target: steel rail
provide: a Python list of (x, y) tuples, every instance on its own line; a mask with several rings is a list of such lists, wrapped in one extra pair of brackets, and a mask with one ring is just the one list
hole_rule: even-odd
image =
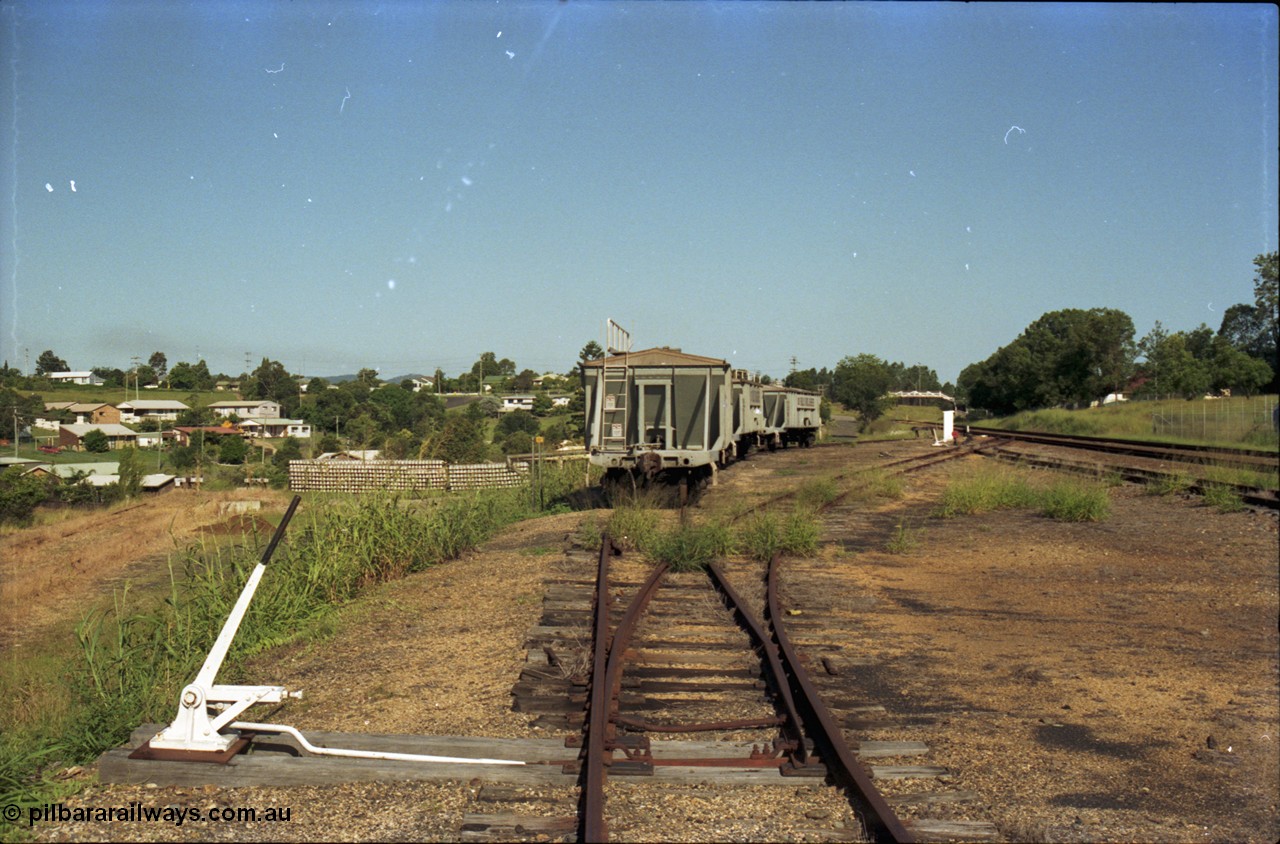
[(733, 588), (717, 563), (713, 562), (707, 565), (707, 572), (717, 587), (724, 593), (731, 603), (733, 609), (748, 629), (756, 645), (764, 655), (772, 683), (781, 702), (786, 720), (782, 726), (788, 740), (795, 747), (791, 751), (792, 766), (796, 768), (805, 766), (810, 762), (807, 745), (804, 740), (803, 725), (784, 665), (774, 644), (764, 627)]
[[(997, 459), (1036, 467), (1067, 471), (1096, 476), (1101, 464), (1077, 462), (1065, 458), (1031, 454), (1001, 447), (991, 448), (991, 455)], [(1237, 493), (1245, 504), (1274, 510), (1280, 508), (1280, 498), (1275, 490), (1255, 488), (1247, 485), (1228, 482), (1217, 482), (1201, 478), (1190, 481), (1185, 487), (1186, 492), (1203, 496), (1208, 487), (1226, 488)], [(1178, 478), (1180, 473), (1120, 465), (1106, 465), (1105, 468), (1127, 481), (1144, 484), (1157, 483)]]
[(1249, 468), (1275, 469), (1280, 462), (1280, 456), (1275, 452), (1256, 449), (1234, 449), (1200, 445), (1186, 445), (1144, 440), (1135, 440), (1029, 431), (1015, 431), (974, 426), (969, 429), (971, 434), (1074, 448), (1196, 463), (1215, 462)]
[(604, 841), (607, 834), (603, 828), (604, 818), (604, 744), (608, 718), (608, 707), (606, 687), (604, 681), (607, 663), (608, 622), (611, 600), (609, 592), (609, 559), (617, 551), (610, 538), (606, 535), (602, 537), (598, 564), (593, 625), (593, 657), (588, 717), (585, 722), (587, 733), (583, 746), (586, 757), (580, 789), (581, 818), (580, 841)]
[(862, 808), (868, 833), (878, 841), (890, 841), (906, 844), (915, 840), (871, 781), (844, 739), (841, 728), (825, 705), (803, 666), (781, 623), (780, 601), (778, 592), (781, 555), (776, 553), (770, 562), (767, 580), (767, 595), (768, 611), (778, 645), (791, 677), (801, 690), (804, 706), (810, 715), (811, 727), (810, 732), (832, 772), (854, 790), (854, 796)]
[[(615, 716), (625, 654), (640, 619), (669, 568), (668, 564), (662, 563), (655, 568), (626, 609), (608, 644), (607, 657), (602, 660), (604, 638), (607, 634), (608, 610), (607, 602), (597, 598), (597, 607), (591, 687), (591, 707), (586, 748), (587, 755), (585, 777), (582, 784), (582, 840), (589, 842), (604, 842), (608, 840), (608, 828), (604, 813), (606, 773), (616, 743), (611, 720)], [(602, 545), (598, 585), (598, 595), (607, 593), (607, 560), (605, 546), (610, 544), (607, 539)], [(603, 663), (603, 671), (597, 672)]]

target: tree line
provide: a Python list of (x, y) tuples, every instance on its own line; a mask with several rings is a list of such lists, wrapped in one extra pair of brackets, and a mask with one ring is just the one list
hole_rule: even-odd
[(1159, 322), (1141, 339), (1135, 339), (1135, 327), (1130, 315), (1112, 308), (1066, 309), (1044, 313), (1013, 340), (982, 361), (965, 366), (955, 384), (940, 384), (935, 371), (919, 364), (908, 366), (867, 354), (844, 357), (833, 369), (794, 371), (784, 380), (787, 386), (819, 391), (858, 413), (866, 423), (882, 416), (895, 402), (886, 395), (892, 391), (940, 391), (953, 396), (961, 404), (1002, 415), (1039, 407), (1088, 405), (1113, 393), (1129, 392), (1137, 396), (1179, 395), (1190, 399), (1210, 393), (1253, 394), (1263, 390), (1277, 392), (1277, 349), (1280, 339), (1277, 303), (1279, 253), (1271, 252), (1255, 257), (1254, 302), (1227, 307), (1217, 331), (1204, 324), (1192, 330), (1171, 332)]

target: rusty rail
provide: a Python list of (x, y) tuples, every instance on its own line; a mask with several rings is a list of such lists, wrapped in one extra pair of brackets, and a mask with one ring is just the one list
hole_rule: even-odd
[(616, 715), (624, 658), (637, 624), (669, 568), (664, 562), (655, 568), (627, 608), (607, 646), (609, 605), (608, 590), (608, 557), (613, 550), (612, 542), (606, 536), (602, 541), (597, 583), (596, 613), (594, 623), (593, 662), (587, 739), (584, 743), (587, 756), (581, 791), (581, 840), (589, 842), (603, 842), (608, 840), (608, 829), (604, 814), (604, 796), (608, 767), (617, 744), (612, 720)]
[(609, 560), (617, 551), (607, 534), (602, 539), (598, 565), (593, 627), (593, 666), (586, 739), (583, 744), (586, 755), (580, 794), (581, 841), (604, 841), (608, 837), (604, 825), (604, 744), (608, 718), (607, 692), (603, 679), (606, 674), (609, 611), (611, 601), (608, 585)]
[(804, 706), (809, 716), (810, 734), (832, 773), (852, 790), (851, 794), (862, 809), (868, 833), (877, 841), (892, 841), (906, 844), (915, 840), (874, 785), (845, 741), (840, 727), (824, 703), (803, 666), (780, 621), (781, 613), (778, 591), (781, 554), (775, 554), (770, 563), (767, 580), (768, 612), (782, 657), (785, 661), (791, 678), (800, 689)]

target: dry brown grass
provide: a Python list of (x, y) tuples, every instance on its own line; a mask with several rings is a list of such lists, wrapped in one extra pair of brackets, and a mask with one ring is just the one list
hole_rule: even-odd
[(231, 501), (260, 500), (266, 509), (282, 508), (287, 502), (286, 492), (263, 490), (240, 490), (220, 492), (176, 491), (158, 496), (133, 500), (109, 509), (53, 513), (35, 526), (0, 536), (0, 640), (9, 646), (26, 642), (54, 626), (78, 619), (124, 578), (145, 579), (163, 574), (168, 553), (195, 540), (200, 529), (227, 519), (223, 504)]

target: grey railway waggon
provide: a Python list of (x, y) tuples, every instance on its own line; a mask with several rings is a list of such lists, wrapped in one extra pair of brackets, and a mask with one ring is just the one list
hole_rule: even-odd
[(813, 444), (820, 424), (818, 396), (814, 393), (763, 384), (743, 370), (734, 370), (725, 360), (686, 354), (677, 349), (662, 347), (621, 353), (581, 364), (585, 397), (585, 439), (591, 462), (605, 469), (605, 488), (659, 483), (680, 486), (682, 498), (711, 479), (718, 468), (746, 455), (750, 448)]

